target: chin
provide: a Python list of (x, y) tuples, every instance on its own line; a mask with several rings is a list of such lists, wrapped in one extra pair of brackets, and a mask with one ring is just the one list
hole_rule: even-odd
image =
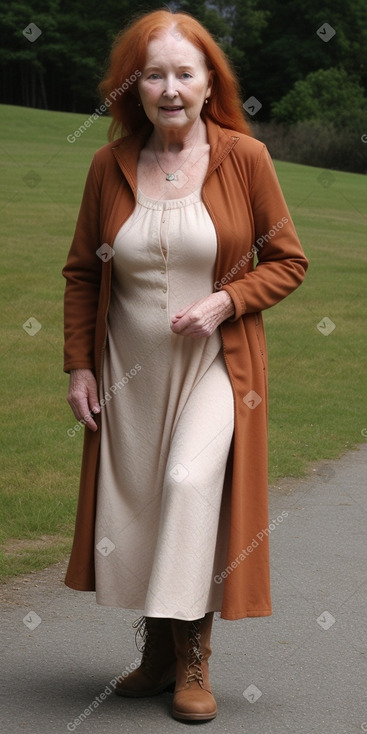
[(167, 120), (163, 120), (165, 121), (160, 120), (156, 122), (156, 126), (161, 127), (170, 127), (181, 128), (185, 127), (189, 124), (191, 124), (191, 121), (186, 119), (184, 120), (173, 119), (169, 119)]

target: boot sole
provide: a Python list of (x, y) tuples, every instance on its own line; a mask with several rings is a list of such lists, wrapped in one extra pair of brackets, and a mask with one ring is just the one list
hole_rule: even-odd
[(217, 714), (217, 710), (211, 714), (189, 713), (182, 713), (173, 709), (172, 712), (173, 718), (179, 720), (183, 720), (187, 721), (189, 720), (194, 721), (198, 721), (211, 720), (215, 718)]
[(175, 686), (175, 678), (167, 683), (156, 688), (145, 691), (138, 691), (120, 690), (116, 686), (114, 690), (115, 694), (124, 697), (140, 698), (153, 696), (158, 695), (164, 692), (174, 692)]

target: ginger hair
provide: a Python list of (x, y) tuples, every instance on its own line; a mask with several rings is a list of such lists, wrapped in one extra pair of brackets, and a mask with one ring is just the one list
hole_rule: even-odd
[(144, 68), (148, 43), (168, 31), (178, 34), (193, 44), (204, 56), (208, 70), (213, 71), (212, 92), (207, 104), (203, 106), (201, 114), (203, 121), (208, 117), (221, 126), (252, 136), (242, 108), (239, 83), (228, 59), (209, 32), (191, 15), (181, 12), (175, 13), (168, 10), (158, 10), (142, 16), (133, 22), (117, 36), (112, 47), (107, 71), (99, 86), (100, 97), (109, 101), (108, 109), (112, 119), (109, 131), (109, 140), (113, 140), (117, 135), (122, 137), (135, 132), (149, 122), (142, 106), (138, 106), (137, 80)]

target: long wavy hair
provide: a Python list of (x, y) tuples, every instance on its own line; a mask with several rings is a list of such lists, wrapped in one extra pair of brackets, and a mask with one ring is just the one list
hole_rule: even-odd
[(145, 65), (147, 48), (149, 41), (158, 37), (164, 32), (171, 31), (178, 34), (193, 44), (204, 56), (208, 70), (214, 71), (211, 96), (200, 113), (204, 121), (207, 116), (221, 126), (252, 136), (250, 128), (245, 118), (241, 102), (239, 83), (226, 56), (210, 34), (195, 18), (185, 13), (175, 13), (168, 10), (158, 10), (144, 15), (136, 20), (118, 34), (113, 44), (105, 77), (99, 85), (99, 91), (113, 119), (109, 129), (109, 140), (135, 132), (149, 122), (142, 106), (138, 106), (137, 81)]

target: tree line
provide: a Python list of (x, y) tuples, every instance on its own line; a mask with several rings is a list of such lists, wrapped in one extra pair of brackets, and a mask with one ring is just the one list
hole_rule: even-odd
[(251, 96), (256, 98), (256, 123), (273, 121), (290, 125), (307, 120), (323, 120), (339, 129), (363, 126), (367, 109), (367, 0), (309, 0), (303, 2), (295, 0), (219, 0), (173, 0), (166, 5), (159, 0), (106, 0), (102, 3), (94, 0), (25, 0), (18, 2), (0, 1), (0, 103), (76, 112), (88, 113), (99, 103), (97, 88), (105, 70), (112, 41), (118, 32), (137, 15), (166, 6), (191, 13), (206, 26), (229, 57), (240, 81), (244, 104)]

